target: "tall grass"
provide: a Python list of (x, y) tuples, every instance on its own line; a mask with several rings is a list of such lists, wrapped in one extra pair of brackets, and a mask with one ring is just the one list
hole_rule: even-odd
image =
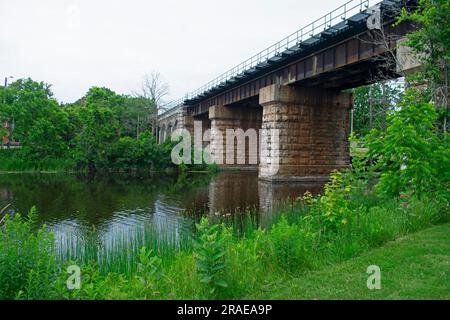
[(75, 161), (68, 159), (59, 158), (55, 159), (56, 158), (37, 159), (31, 160), (18, 155), (18, 150), (0, 150), (0, 171), (13, 171), (30, 172), (53, 171), (70, 171), (75, 169), (76, 165)]

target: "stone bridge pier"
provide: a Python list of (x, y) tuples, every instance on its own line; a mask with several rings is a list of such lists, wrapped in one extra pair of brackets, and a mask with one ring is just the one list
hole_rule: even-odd
[(209, 119), (211, 122), (210, 147), (212, 159), (218, 164), (224, 167), (231, 167), (252, 168), (257, 169), (259, 162), (259, 151), (258, 147), (259, 131), (261, 127), (262, 119), (262, 109), (259, 105), (251, 106), (223, 106), (217, 105), (209, 108)]
[(338, 90), (330, 90), (318, 88), (309, 88), (279, 85), (272, 85), (260, 89), (259, 102), (263, 107), (262, 128), (266, 130), (278, 131), (278, 138), (271, 137), (267, 139), (265, 147), (266, 152), (263, 156), (259, 168), (259, 175), (260, 179), (272, 181), (301, 181), (305, 182), (327, 180), (330, 172), (335, 169), (347, 168), (350, 162), (348, 137), (349, 133), (349, 110), (352, 105), (352, 97), (350, 93), (345, 93)]

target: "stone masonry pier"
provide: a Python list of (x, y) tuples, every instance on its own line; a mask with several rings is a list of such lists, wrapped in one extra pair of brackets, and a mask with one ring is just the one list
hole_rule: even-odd
[(212, 158), (216, 163), (226, 167), (252, 167), (256, 168), (259, 162), (258, 141), (262, 120), (262, 108), (258, 106), (252, 107), (214, 106), (209, 109), (209, 117), (211, 124), (210, 146)]
[(260, 178), (273, 181), (288, 180), (308, 181), (327, 180), (329, 174), (332, 170), (348, 167), (350, 162), (348, 137), (349, 131), (349, 110), (352, 105), (352, 98), (350, 93), (344, 93), (337, 90), (331, 90), (311, 88), (292, 87), (280, 85), (271, 85), (260, 90), (259, 102), (263, 107), (263, 115), (262, 128), (271, 130), (276, 129), (278, 133), (278, 141), (269, 138), (266, 144), (267, 153), (262, 160), (259, 170)]

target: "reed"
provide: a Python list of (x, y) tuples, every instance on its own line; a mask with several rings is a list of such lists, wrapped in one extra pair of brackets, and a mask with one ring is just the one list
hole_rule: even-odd
[(62, 266), (66, 261), (76, 261), (82, 264), (86, 264), (94, 262), (102, 273), (114, 272), (124, 274), (134, 274), (139, 262), (139, 252), (142, 247), (146, 247), (160, 257), (165, 262), (173, 260), (178, 251), (191, 252), (193, 235), (191, 229), (182, 229), (178, 232), (159, 232), (154, 224), (146, 223), (142, 228), (136, 229), (130, 232), (130, 230), (117, 232), (110, 238), (100, 237), (94, 229), (85, 235), (80, 235), (74, 234), (65, 238), (60, 240), (57, 246), (57, 256), (58, 264)]

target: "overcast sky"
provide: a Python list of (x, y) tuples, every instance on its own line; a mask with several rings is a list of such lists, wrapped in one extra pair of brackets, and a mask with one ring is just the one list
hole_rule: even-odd
[(202, 85), (247, 58), (342, 4), (347, 0), (317, 0), (313, 1), (287, 0), (146, 0), (115, 1), (111, 0), (43, 0), (39, 1), (21, 0), (0, 0), (0, 77), (12, 76), (16, 78), (29, 77), (52, 84), (54, 93), (57, 99), (64, 102), (72, 102), (79, 98), (92, 86), (106, 86), (119, 93), (129, 93), (138, 88), (144, 74), (156, 70), (162, 74), (170, 86), (170, 95), (167, 100), (178, 98)]

